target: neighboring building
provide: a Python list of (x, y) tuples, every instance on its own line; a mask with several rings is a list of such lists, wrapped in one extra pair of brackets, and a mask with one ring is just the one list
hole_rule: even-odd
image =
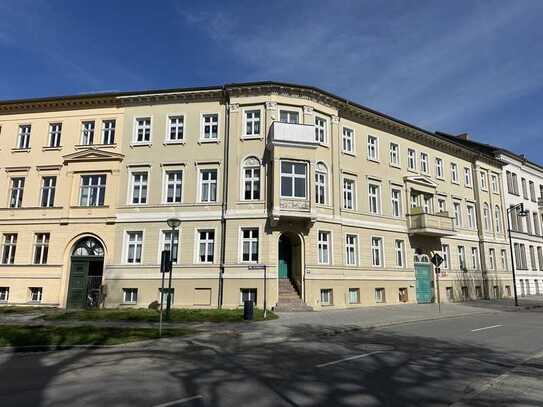
[[(81, 288), (101, 279), (100, 293), (104, 306), (146, 306), (160, 298), (160, 251), (174, 247), (173, 302), (176, 307), (236, 307), (249, 298), (262, 307), (265, 295), (268, 306), (293, 307), (304, 303), (316, 309), (433, 301), (435, 291), (430, 257), (438, 251), (446, 258), (440, 283), (442, 301), (510, 296), (511, 284), (505, 228), (502, 161), (447, 136), (426, 131), (312, 87), (266, 82), (203, 88), (125, 93), (0, 103), (1, 153), (6, 157), (0, 187), (8, 196), (0, 221), (2, 255), (10, 263), (0, 266), (0, 291), (9, 289), (5, 302), (21, 304), (34, 300), (35, 288), (42, 288), (42, 304), (80, 306), (86, 299)], [(24, 168), (17, 162), (25, 147), (26, 125), (31, 125), (30, 134), (45, 138), (47, 125), (62, 121), (63, 151), (50, 151), (32, 145)], [(95, 119), (95, 137), (103, 121), (115, 119), (115, 145), (79, 146), (77, 139), (85, 136), (85, 122)], [(42, 166), (57, 166), (57, 209), (45, 211), (36, 204), (49, 184), (28, 175), (42, 171)], [(47, 266), (31, 264), (40, 252), (45, 233), (52, 245)], [(179, 231), (172, 234), (165, 221), (174, 216), (182, 221)], [(19, 173), (25, 175), (24, 198), (19, 199)], [(98, 199), (97, 194), (105, 198), (97, 207), (81, 204)], [(79, 240), (94, 248), (73, 251)]]

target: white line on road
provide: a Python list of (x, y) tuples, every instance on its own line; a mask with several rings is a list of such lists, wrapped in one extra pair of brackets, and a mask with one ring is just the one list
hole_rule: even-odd
[(173, 406), (190, 401), (198, 399), (202, 399), (204, 397), (201, 395), (198, 395), (194, 396), (181, 399), (176, 400), (169, 402), (153, 406), (154, 407), (168, 407)]
[(318, 368), (324, 367), (328, 366), (333, 365), (347, 361), (358, 359), (373, 355), (374, 354), (381, 353), (384, 351), (375, 351), (364, 354), (358, 355), (357, 355), (341, 359), (334, 361), (321, 364), (317, 365)]
[(471, 330), (473, 332), (480, 331), (484, 330), (491, 329), (499, 327), (501, 327), (504, 325), (494, 325), (492, 326), (484, 327)]

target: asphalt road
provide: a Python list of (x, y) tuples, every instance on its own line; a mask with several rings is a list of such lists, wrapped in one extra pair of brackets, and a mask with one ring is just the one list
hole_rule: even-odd
[(527, 311), (472, 315), (449, 319), (419, 322), (374, 329), (301, 325), (290, 327), (284, 336), (263, 338), (235, 334), (184, 340), (164, 340), (149, 346), (132, 345), (105, 349), (84, 349), (53, 352), (0, 354), (0, 406), (162, 406), (450, 406), (543, 406), (543, 312)]

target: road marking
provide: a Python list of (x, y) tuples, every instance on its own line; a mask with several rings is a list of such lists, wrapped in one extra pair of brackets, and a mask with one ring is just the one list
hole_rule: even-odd
[(499, 327), (501, 327), (504, 325), (494, 325), (492, 326), (484, 327), (471, 330), (473, 332), (481, 331), (484, 330), (491, 329)]
[(154, 407), (168, 407), (173, 406), (184, 403), (190, 401), (198, 399), (202, 399), (204, 397), (201, 395), (197, 395), (195, 396), (189, 397), (181, 399), (176, 400), (169, 402), (153, 406)]
[(347, 361), (359, 359), (379, 353), (383, 353), (385, 351), (372, 351), (374, 352), (364, 353), (366, 354), (357, 355), (337, 360), (317, 365), (318, 368), (334, 365), (340, 363)]

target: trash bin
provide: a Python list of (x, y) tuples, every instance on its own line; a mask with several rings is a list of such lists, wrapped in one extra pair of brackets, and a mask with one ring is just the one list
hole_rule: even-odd
[(253, 320), (254, 314), (254, 302), (251, 300), (245, 300), (244, 303), (244, 314), (243, 316), (244, 320)]

